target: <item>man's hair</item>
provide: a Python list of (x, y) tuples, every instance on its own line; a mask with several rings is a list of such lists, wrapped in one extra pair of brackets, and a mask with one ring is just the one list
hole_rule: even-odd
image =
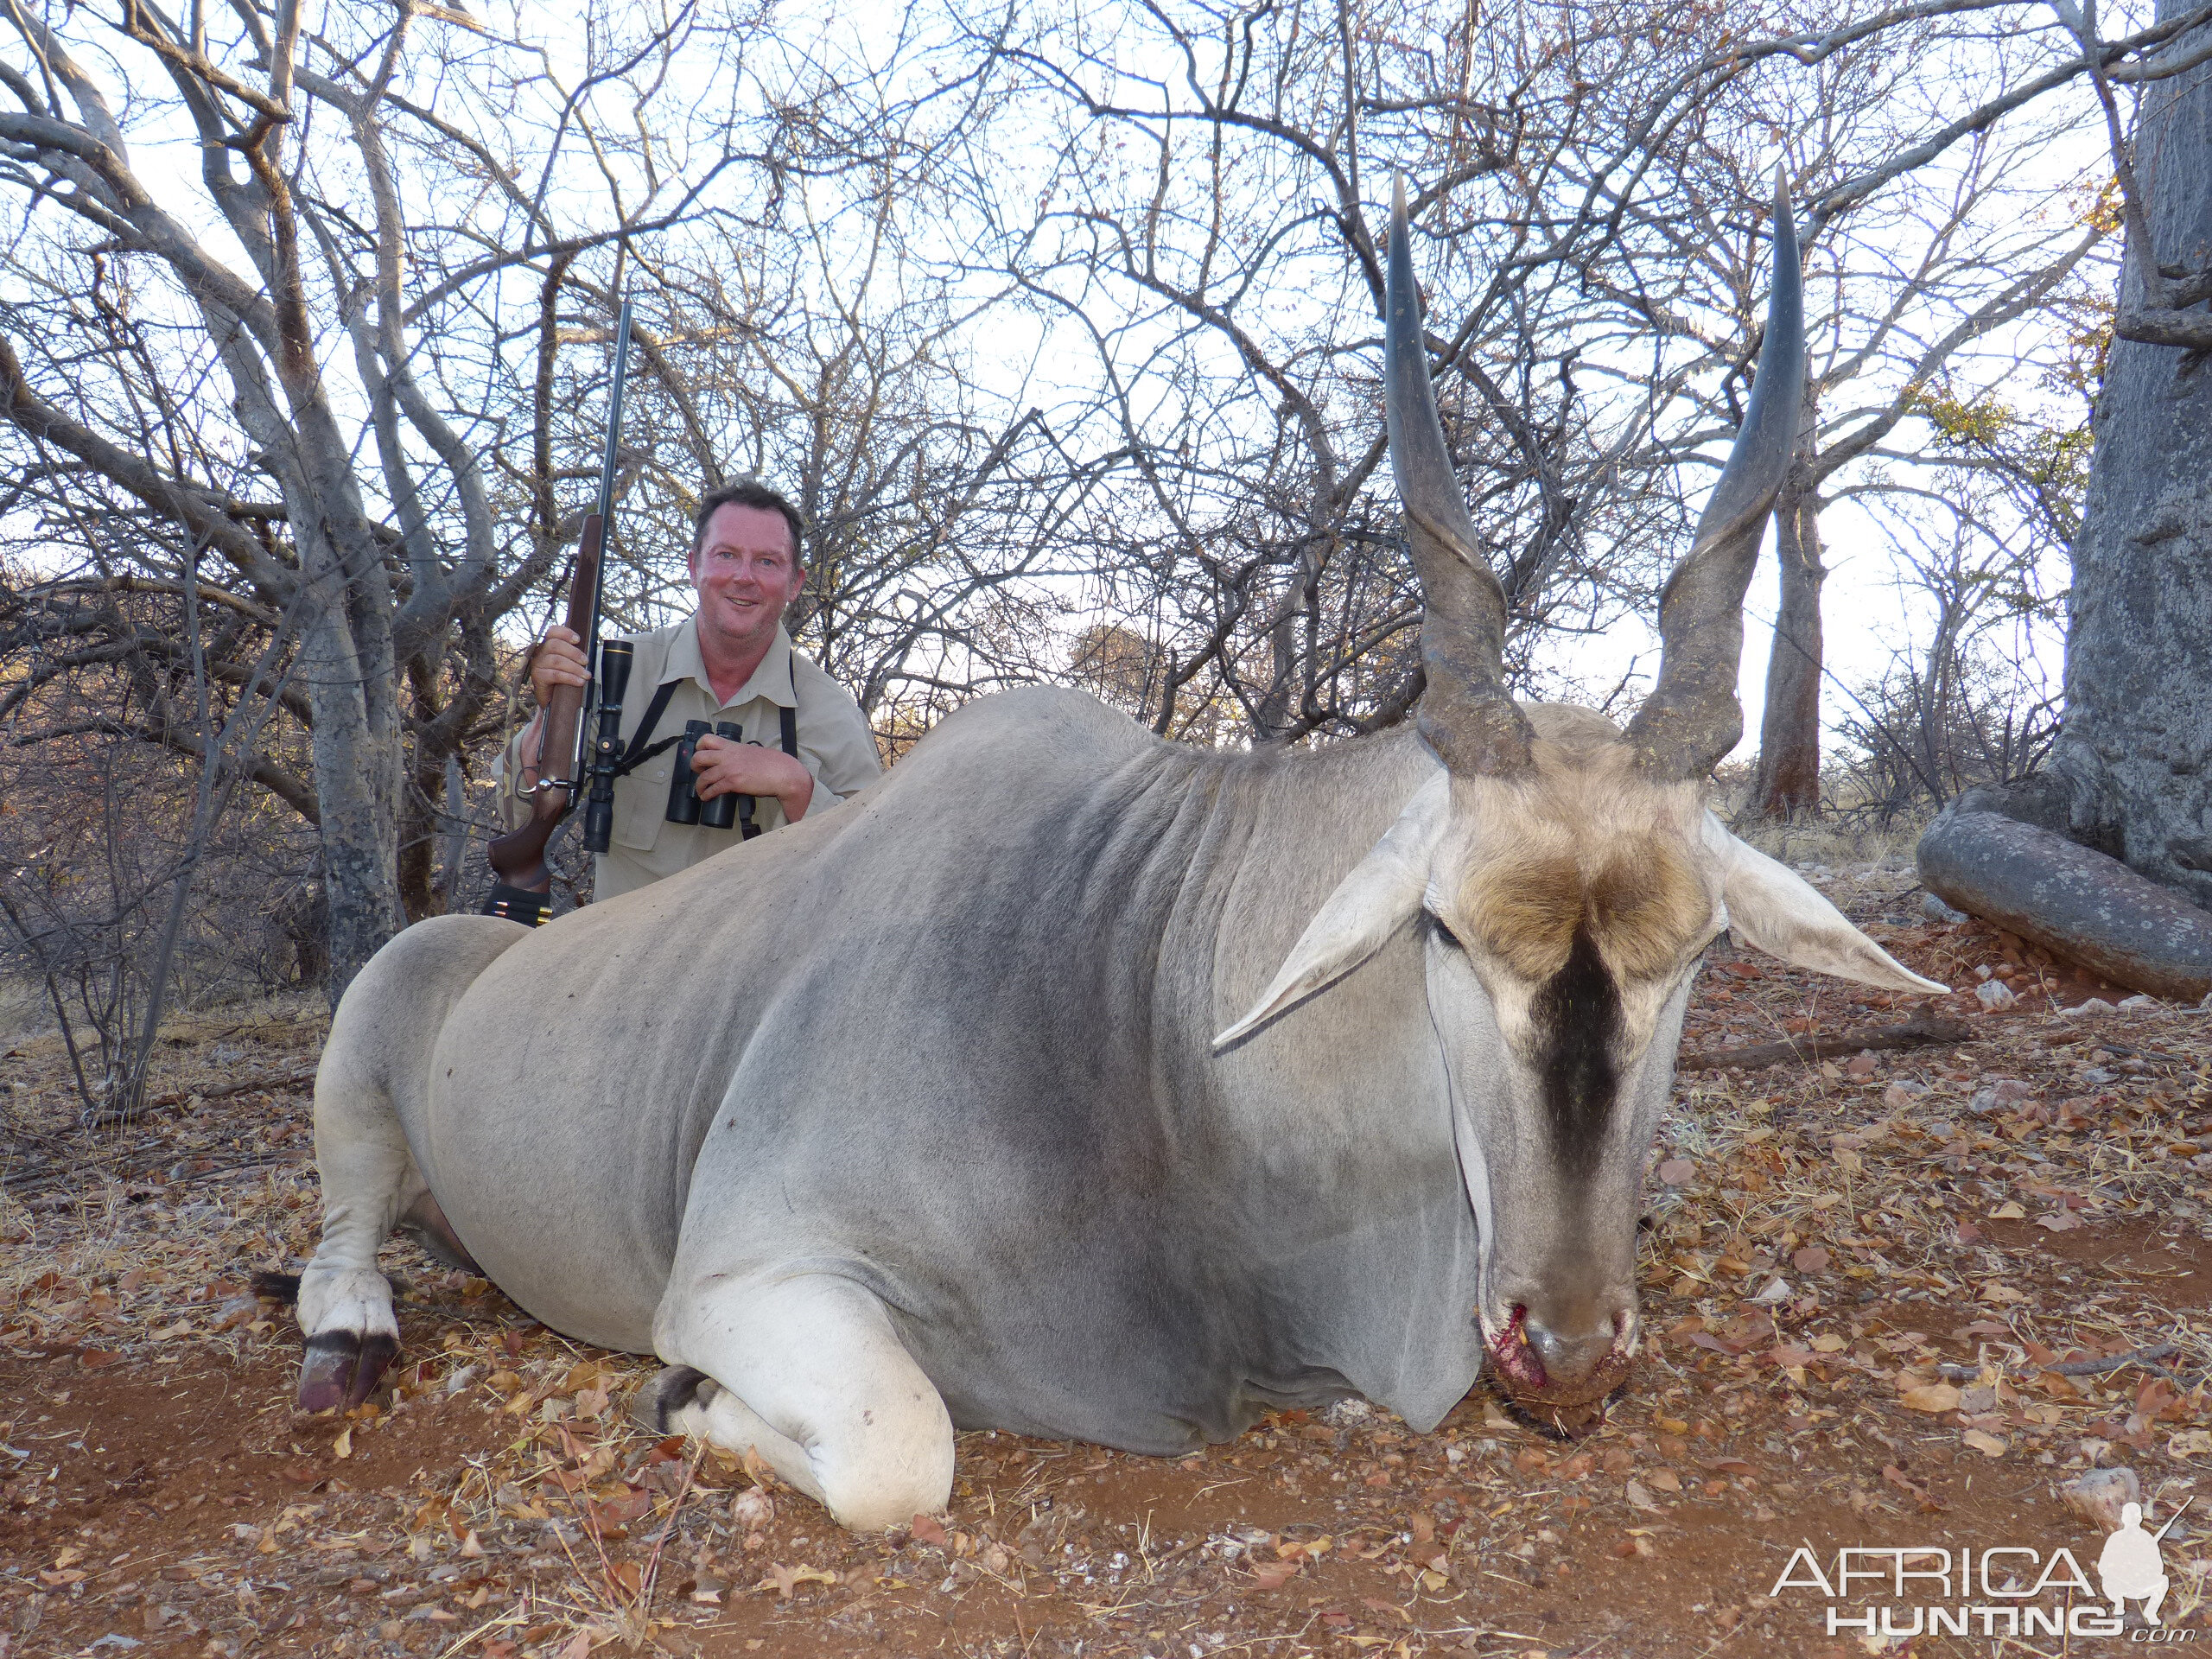
[(695, 561), (704, 542), (708, 525), (716, 510), (731, 504), (774, 511), (782, 516), (790, 528), (791, 552), (795, 569), (804, 566), (803, 537), (805, 526), (802, 514), (786, 497), (756, 477), (741, 477), (717, 487), (704, 495), (695, 512), (693, 543), (690, 556)]

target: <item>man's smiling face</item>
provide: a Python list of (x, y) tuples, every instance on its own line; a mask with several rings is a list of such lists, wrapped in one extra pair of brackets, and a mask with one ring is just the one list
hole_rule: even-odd
[(783, 516), (772, 509), (728, 502), (715, 512), (690, 563), (690, 575), (698, 595), (698, 627), (717, 645), (739, 652), (766, 648), (786, 607), (800, 590), (805, 574), (797, 562), (790, 527)]

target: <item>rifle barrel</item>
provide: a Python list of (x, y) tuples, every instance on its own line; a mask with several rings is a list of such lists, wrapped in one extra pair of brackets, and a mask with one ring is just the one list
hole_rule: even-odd
[[(540, 897), (551, 890), (545, 852), (552, 833), (582, 796), (588, 744), (585, 690), (564, 685), (555, 690), (543, 711), (539, 769), (542, 782), (529, 821), (488, 843), (488, 859), (497, 879), (486, 913), (505, 915), (531, 925), (545, 918)], [(582, 644), (588, 670), (596, 671), (607, 548), (612, 520), (632, 313), (632, 302), (626, 297), (620, 307), (599, 493), (594, 511), (585, 518), (569, 591), (567, 623)], [(557, 778), (551, 775), (554, 766), (565, 763), (566, 771)]]

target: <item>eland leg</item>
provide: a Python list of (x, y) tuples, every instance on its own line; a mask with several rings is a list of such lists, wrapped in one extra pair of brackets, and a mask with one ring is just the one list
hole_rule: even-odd
[(514, 923), (479, 916), (449, 916), (419, 923), (392, 939), (365, 965), (340, 1001), (317, 1075), (315, 1105), (315, 1147), (324, 1202), (323, 1233), (316, 1253), (301, 1275), (296, 1313), (307, 1343), (296, 1393), (301, 1410), (348, 1409), (367, 1400), (399, 1349), (391, 1289), (377, 1267), (378, 1249), (397, 1224), (419, 1236), (441, 1260), (475, 1271), (466, 1249), (447, 1222), (410, 1149), (402, 1108), (421, 1113), (431, 1048), (454, 1002), (490, 962), (530, 933)]
[(823, 1503), (839, 1524), (853, 1530), (880, 1530), (945, 1508), (950, 1497), (954, 1454), (952, 1423), (938, 1393), (902, 1344), (880, 1300), (861, 1286), (832, 1274), (805, 1274), (771, 1282), (734, 1283), (717, 1275), (693, 1276), (680, 1294), (673, 1286), (656, 1319), (655, 1346), (673, 1368), (649, 1385), (640, 1414), (659, 1432), (682, 1432), (741, 1453), (751, 1446), (789, 1484)]
[(323, 1230), (319, 1249), (301, 1276), (296, 1313), (306, 1344), (297, 1388), (296, 1406), (308, 1412), (357, 1407), (369, 1397), (398, 1350), (398, 1332), (390, 1286), (377, 1267), (378, 1250), (402, 1214), (426, 1193), (391, 1101), (372, 1080), (350, 1073), (334, 1036), (317, 1079), (315, 1116), (316, 1148), (324, 1198)]

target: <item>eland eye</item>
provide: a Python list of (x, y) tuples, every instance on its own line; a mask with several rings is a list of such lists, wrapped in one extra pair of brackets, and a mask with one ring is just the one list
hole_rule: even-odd
[(1446, 923), (1433, 911), (1424, 911), (1423, 914), (1428, 925), (1446, 942), (1463, 953), (1466, 951), (1465, 944)]

